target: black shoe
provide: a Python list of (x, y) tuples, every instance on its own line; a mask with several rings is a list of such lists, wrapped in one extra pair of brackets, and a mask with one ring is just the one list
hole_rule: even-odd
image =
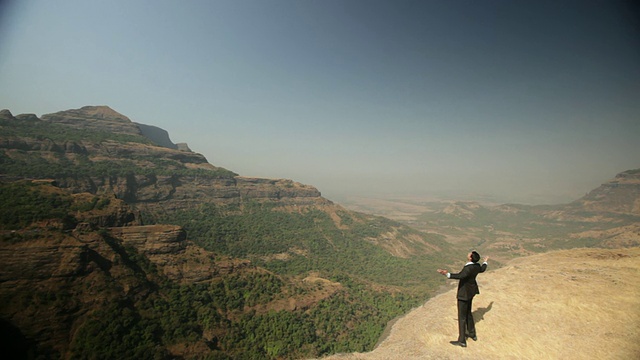
[(465, 342), (455, 341), (450, 341), (451, 344), (455, 346), (467, 347), (467, 344)]
[(477, 336), (473, 336), (465, 335), (465, 338), (469, 338), (473, 340), (473, 341), (477, 341)]

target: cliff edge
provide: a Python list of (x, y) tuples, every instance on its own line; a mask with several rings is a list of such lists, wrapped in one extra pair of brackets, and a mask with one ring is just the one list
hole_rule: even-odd
[(578, 249), (554, 252), (514, 259), (503, 268), (496, 270), (491, 268), (478, 277), (481, 294), (475, 297), (473, 310), (479, 341), (468, 340), (468, 348), (453, 347), (449, 342), (457, 339), (457, 314), (455, 296), (455, 281), (447, 281), (450, 290), (433, 298), (395, 323), (388, 336), (373, 352), (334, 355), (323, 360), (458, 359), (540, 359), (640, 359), (640, 344), (636, 341), (640, 333), (640, 279), (637, 275), (640, 270), (640, 248), (620, 249)]

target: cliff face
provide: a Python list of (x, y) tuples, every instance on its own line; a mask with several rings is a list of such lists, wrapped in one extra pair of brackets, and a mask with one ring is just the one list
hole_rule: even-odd
[(158, 145), (161, 146), (173, 149), (178, 149), (178, 146), (171, 141), (168, 132), (165, 130), (154, 126), (137, 123), (135, 123), (141, 131), (142, 135), (148, 138)]
[(38, 347), (42, 352), (64, 354), (72, 340), (73, 330), (83, 322), (87, 314), (134, 293), (139, 296), (150, 290), (143, 270), (133, 264), (119, 240), (102, 237), (93, 228), (98, 225), (127, 225), (129, 216), (122, 216), (119, 211), (121, 203), (100, 214), (85, 214), (85, 222), (79, 223), (73, 231), (65, 230), (56, 219), (35, 223), (24, 229), (0, 231), (0, 258), (2, 262), (0, 269), (0, 316), (21, 331), (21, 336), (32, 342), (31, 348)]
[(265, 179), (247, 178), (238, 176), (231, 178), (214, 178), (200, 177), (196, 175), (131, 175), (129, 176), (89, 177), (81, 178), (62, 178), (57, 180), (59, 186), (70, 189), (75, 192), (87, 192), (103, 195), (112, 194), (118, 198), (124, 200), (142, 210), (147, 210), (153, 212), (183, 210), (204, 203), (213, 203), (225, 205), (234, 204), (240, 204), (246, 201), (273, 202), (283, 205), (310, 206), (332, 204), (329, 200), (322, 198), (320, 192), (314, 187), (283, 179)]
[(187, 234), (181, 227), (172, 225), (151, 225), (143, 226), (114, 227), (109, 229), (110, 235), (122, 242), (123, 246), (129, 246), (135, 248), (138, 253), (146, 257), (153, 265), (157, 267), (162, 275), (173, 281), (180, 283), (191, 283), (207, 281), (219, 276), (227, 275), (242, 269), (248, 268), (250, 264), (247, 260), (214, 258), (213, 254), (201, 248), (186, 240)]
[[(214, 280), (233, 273), (250, 270), (249, 261), (228, 259), (213, 254), (187, 241), (185, 231), (178, 226), (166, 225), (140, 226), (132, 210), (122, 201), (112, 197), (104, 207), (74, 211), (73, 225), (69, 226), (57, 218), (35, 222), (20, 230), (0, 230), (0, 318), (4, 336), (16, 337), (23, 349), (34, 349), (41, 354), (59, 354), (62, 358), (74, 357), (68, 352), (78, 329), (96, 312), (103, 311), (115, 303), (136, 302), (157, 292), (159, 285), (167, 281), (184, 284)], [(35, 185), (43, 193), (54, 193), (71, 198), (70, 209), (79, 209), (95, 197), (90, 194), (71, 194), (46, 182), (40, 182)]]

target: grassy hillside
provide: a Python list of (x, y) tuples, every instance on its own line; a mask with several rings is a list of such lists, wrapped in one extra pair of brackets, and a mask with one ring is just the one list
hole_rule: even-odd
[[(640, 346), (637, 341), (640, 331), (640, 314), (637, 310), (640, 304), (640, 248), (619, 249), (577, 249), (554, 252), (511, 260), (504, 268), (483, 273), (478, 278), (481, 294), (474, 299), (474, 314), (478, 336), (478, 342), (468, 340), (468, 348), (453, 347), (449, 342), (457, 339), (457, 314), (454, 288), (430, 300), (421, 307), (411, 312), (395, 324), (388, 338), (372, 352), (341, 355), (323, 358), (327, 360), (460, 359), (635, 359), (640, 357)], [(450, 281), (450, 286), (455, 287), (455, 281)]]
[[(220, 254), (249, 259), (255, 264), (282, 275), (300, 276), (312, 271), (319, 272), (326, 278), (351, 277), (368, 283), (408, 290), (414, 289), (423, 294), (436, 287), (437, 283), (429, 272), (442, 257), (449, 254), (450, 247), (439, 235), (425, 235), (387, 219), (338, 210), (333, 216), (323, 209), (309, 208), (291, 212), (274, 203), (246, 203), (242, 207), (205, 204), (196, 209), (174, 213), (157, 221), (181, 225), (188, 231), (190, 239), (204, 248)], [(393, 255), (382, 246), (372, 241), (392, 232), (395, 237), (413, 237), (418, 241), (405, 247), (410, 248), (412, 256), (400, 257)]]

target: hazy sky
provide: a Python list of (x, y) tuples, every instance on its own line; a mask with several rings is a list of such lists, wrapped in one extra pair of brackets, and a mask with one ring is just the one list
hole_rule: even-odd
[(577, 198), (622, 171), (640, 167), (640, 14), (632, 2), (606, 1), (489, 1), (258, 0), (148, 1), (32, 0), (0, 2), (0, 106), (13, 112), (43, 114), (90, 105), (107, 105), (137, 122), (166, 128), (174, 142), (186, 142), (213, 163), (246, 176), (288, 178), (315, 186), (329, 199), (349, 194), (422, 195), (439, 192), (494, 195), (503, 201), (558, 203)]

